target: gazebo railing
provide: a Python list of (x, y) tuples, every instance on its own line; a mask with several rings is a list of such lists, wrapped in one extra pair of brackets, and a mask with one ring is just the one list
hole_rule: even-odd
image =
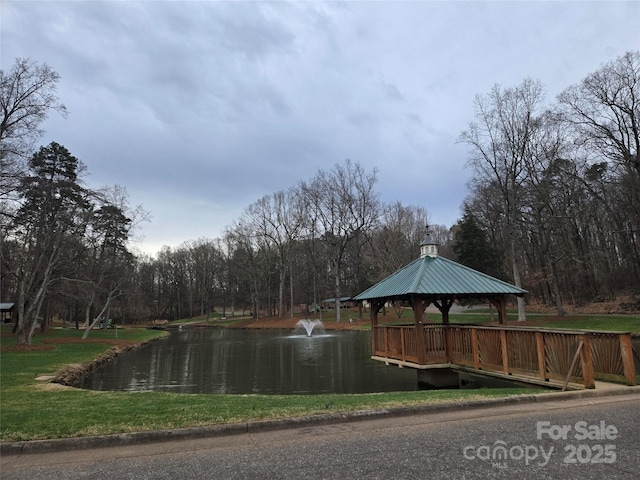
[(377, 325), (373, 327), (372, 350), (374, 356), (404, 362), (409, 366), (419, 366), (444, 363), (449, 363), (507, 375), (533, 377), (538, 380), (581, 384), (588, 388), (593, 388), (595, 379), (621, 382), (631, 385), (636, 385), (636, 372), (631, 337), (630, 333), (556, 330), (515, 327), (489, 327), (458, 325), (422, 325), (425, 351), (419, 352), (415, 325)]

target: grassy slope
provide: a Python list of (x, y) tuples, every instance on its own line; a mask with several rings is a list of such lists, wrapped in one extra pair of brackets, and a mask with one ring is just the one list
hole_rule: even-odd
[[(533, 393), (532, 389), (493, 389), (454, 391), (424, 391), (353, 395), (294, 395), (290, 396), (260, 395), (195, 395), (149, 392), (97, 392), (63, 387), (35, 380), (38, 376), (55, 374), (60, 368), (68, 364), (89, 362), (113, 346), (115, 331), (92, 332), (89, 342), (79, 340), (80, 332), (58, 329), (36, 336), (33, 349), (17, 350), (15, 338), (3, 332), (0, 362), (0, 441), (12, 441), (94, 435), (240, 422), (255, 420), (391, 407), (526, 393)], [(146, 341), (158, 335), (157, 330), (119, 330), (118, 344)]]

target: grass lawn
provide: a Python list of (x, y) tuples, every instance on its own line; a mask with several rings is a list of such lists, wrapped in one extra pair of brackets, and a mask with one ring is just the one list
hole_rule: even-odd
[(587, 330), (596, 330), (640, 333), (640, 316), (626, 315), (574, 315), (562, 317), (538, 315), (534, 316), (532, 315), (527, 318), (531, 319), (531, 324), (537, 326), (553, 328)]
[(70, 437), (198, 426), (371, 409), (465, 400), (489, 397), (536, 393), (534, 389), (491, 389), (401, 392), (349, 395), (195, 395), (152, 392), (100, 392), (70, 388), (36, 380), (40, 376), (53, 375), (66, 365), (90, 362), (111, 348), (150, 340), (164, 333), (155, 330), (129, 329), (94, 331), (86, 342), (80, 339), (82, 332), (70, 329), (51, 329), (44, 333), (35, 335), (32, 348), (17, 348), (15, 336), (3, 327), (0, 347), (0, 441), (13, 441)]
[[(590, 314), (569, 315), (561, 317), (556, 315), (539, 313), (527, 313), (527, 321), (521, 324), (517, 321), (517, 312), (508, 310), (507, 319), (510, 326), (516, 326), (520, 325), (558, 329), (591, 330), (595, 330), (640, 333), (640, 315)], [(488, 308), (461, 313), (450, 313), (449, 318), (450, 323), (465, 324), (476, 324), (480, 325), (491, 322), (497, 322), (497, 315), (492, 316)], [(413, 323), (413, 313), (410, 308), (406, 308), (398, 319), (394, 314), (391, 320), (384, 323), (389, 324), (402, 324)], [(441, 316), (436, 313), (428, 313), (426, 316), (427, 322), (441, 323)]]

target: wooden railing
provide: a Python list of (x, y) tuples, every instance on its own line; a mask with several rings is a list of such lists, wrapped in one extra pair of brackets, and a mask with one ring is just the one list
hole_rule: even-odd
[(632, 385), (636, 385), (636, 372), (631, 337), (630, 333), (555, 330), (514, 327), (488, 327), (457, 325), (422, 325), (425, 352), (419, 352), (415, 325), (394, 325), (390, 326), (375, 326), (373, 330), (372, 348), (374, 356), (403, 362), (408, 366), (418, 366), (441, 363), (449, 363), (502, 374), (532, 377), (542, 381), (563, 382), (565, 387), (569, 382), (581, 384), (588, 388), (593, 388), (595, 379), (622, 382)]

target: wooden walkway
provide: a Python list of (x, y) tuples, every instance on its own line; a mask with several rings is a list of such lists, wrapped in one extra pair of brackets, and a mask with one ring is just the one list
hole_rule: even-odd
[(574, 387), (594, 388), (596, 380), (608, 381), (636, 385), (635, 355), (630, 333), (590, 331), (574, 331), (516, 327), (493, 327), (437, 324), (433, 325), (422, 325), (422, 335), (416, 335), (416, 325), (377, 325), (373, 327), (372, 340), (372, 358), (389, 363), (420, 369), (441, 367), (447, 364), (514, 379), (565, 388), (570, 384)]

